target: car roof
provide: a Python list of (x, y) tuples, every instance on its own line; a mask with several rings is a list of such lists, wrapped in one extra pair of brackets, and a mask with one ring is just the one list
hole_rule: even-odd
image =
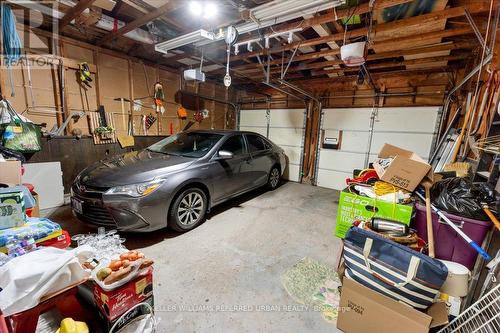
[(226, 129), (210, 130), (206, 129), (208, 130), (190, 130), (187, 132), (192, 133), (210, 133), (223, 135), (240, 134), (254, 134), (261, 135), (255, 132), (247, 131), (230, 130)]

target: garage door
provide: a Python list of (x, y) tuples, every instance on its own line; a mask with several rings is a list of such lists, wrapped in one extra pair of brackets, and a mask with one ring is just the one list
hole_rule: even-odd
[(265, 136), (285, 150), (287, 156), (289, 160), (288, 168), (285, 171), (284, 178), (294, 181), (299, 181), (301, 170), (303, 152), (305, 125), (305, 109), (273, 109), (271, 110), (240, 110), (239, 127), (240, 130), (251, 131), (259, 133)]
[(353, 169), (360, 169), (364, 167), (367, 154), (370, 162), (376, 157), (378, 152), (384, 143), (389, 143), (413, 151), (423, 158), (427, 160), (430, 153), (436, 131), (436, 126), (440, 107), (390, 107), (378, 109), (378, 114), (375, 119), (370, 147), (368, 150), (370, 139), (370, 120), (372, 113), (372, 108), (348, 108), (324, 109), (322, 118), (319, 156), (317, 185), (340, 190), (345, 188), (345, 179), (352, 176)]

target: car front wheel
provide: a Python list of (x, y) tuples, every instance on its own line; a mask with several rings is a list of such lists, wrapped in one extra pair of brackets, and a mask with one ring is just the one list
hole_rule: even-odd
[(194, 228), (203, 222), (205, 216), (207, 205), (207, 198), (205, 193), (201, 189), (195, 188), (189, 188), (182, 191), (176, 198), (170, 210), (168, 223), (171, 228), (177, 231), (184, 232)]
[(281, 176), (280, 169), (276, 166), (274, 166), (271, 170), (268, 177), (268, 181), (267, 185), (268, 189), (273, 190), (277, 188), (279, 184)]

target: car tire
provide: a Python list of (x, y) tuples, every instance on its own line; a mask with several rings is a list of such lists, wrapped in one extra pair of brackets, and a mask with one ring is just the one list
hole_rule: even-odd
[(274, 190), (280, 185), (281, 175), (280, 169), (279, 166), (273, 166), (273, 167), (270, 171), (268, 177), (267, 188), (270, 190)]
[(193, 229), (202, 223), (204, 220), (207, 209), (207, 197), (204, 191), (198, 188), (194, 187), (185, 189), (178, 195), (176, 197), (170, 209), (168, 216), (168, 226), (174, 230), (180, 232), (185, 232)]

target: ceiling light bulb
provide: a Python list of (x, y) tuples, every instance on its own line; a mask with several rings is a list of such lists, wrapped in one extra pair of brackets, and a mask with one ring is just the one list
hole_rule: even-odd
[(191, 13), (192, 14), (196, 16), (200, 16), (203, 12), (203, 8), (200, 2), (196, 1), (191, 1), (189, 5), (189, 9)]
[(216, 4), (211, 2), (207, 2), (204, 7), (204, 18), (211, 18), (215, 16), (216, 16), (218, 10)]

